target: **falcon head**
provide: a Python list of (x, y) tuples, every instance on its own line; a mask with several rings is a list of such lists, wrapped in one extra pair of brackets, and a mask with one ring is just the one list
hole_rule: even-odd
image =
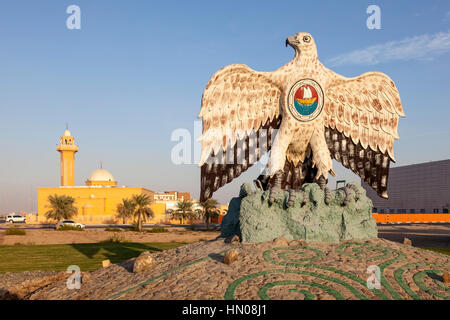
[(313, 38), (310, 33), (301, 32), (287, 38), (286, 41), (286, 46), (290, 45), (295, 50), (297, 54), (300, 54), (301, 52), (306, 53), (317, 53), (316, 45)]

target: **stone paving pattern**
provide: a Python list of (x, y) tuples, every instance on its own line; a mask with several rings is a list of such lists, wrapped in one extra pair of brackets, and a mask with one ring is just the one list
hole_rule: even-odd
[(44, 286), (53, 281), (58, 277), (58, 273), (54, 271), (26, 271), (28, 272), (14, 273), (7, 272), (9, 273), (0, 274), (0, 300), (10, 300), (23, 299), (27, 294)]
[[(225, 244), (223, 239), (199, 242), (154, 254), (156, 263), (154, 268), (140, 273), (132, 273), (133, 260), (87, 273), (80, 290), (70, 290), (66, 288), (65, 281), (58, 281), (35, 291), (27, 296), (26, 299), (204, 299), (340, 299), (396, 299), (450, 299), (450, 285), (444, 284), (442, 276), (445, 271), (450, 271), (450, 260), (448, 256), (382, 239), (358, 240), (351, 240), (340, 243), (307, 243), (298, 240), (257, 243), (252, 244), (236, 242)], [(368, 289), (366, 282), (369, 276), (366, 269), (372, 265), (380, 266), (381, 273), (381, 289)], [(229, 249), (236, 249), (239, 255), (238, 259), (230, 265), (223, 264), (223, 255)]]

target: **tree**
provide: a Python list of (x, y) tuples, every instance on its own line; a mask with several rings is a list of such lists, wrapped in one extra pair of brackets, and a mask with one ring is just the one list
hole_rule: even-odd
[(134, 217), (137, 218), (137, 223), (138, 231), (141, 232), (142, 230), (142, 225), (147, 219), (152, 218), (154, 217), (154, 213), (150, 206), (153, 202), (153, 201), (148, 195), (142, 194), (138, 194), (140, 195), (133, 195), (132, 197), (132, 201), (134, 205)]
[(211, 198), (199, 203), (203, 210), (203, 216), (208, 230), (209, 228), (209, 224), (211, 220), (212, 217), (217, 214), (216, 210), (219, 204), (219, 202), (212, 198)]
[(189, 218), (192, 214), (193, 208), (193, 204), (191, 201), (187, 200), (178, 201), (176, 205), (178, 209), (175, 213), (175, 217), (176, 215), (182, 224), (183, 220), (184, 219)]
[(182, 211), (180, 210), (176, 210), (171, 213), (172, 219), (179, 219), (180, 223), (181, 225), (182, 223), (183, 218), (182, 214)]
[(50, 209), (45, 213), (46, 219), (57, 220), (56, 229), (60, 228), (59, 227), (60, 221), (65, 220), (71, 219), (78, 214), (78, 209), (74, 206), (75, 200), (73, 197), (64, 195), (60, 196), (56, 194), (54, 195), (50, 195), (48, 198), (49, 205), (46, 207)]
[(135, 209), (135, 204), (133, 200), (127, 199), (122, 199), (122, 203), (117, 204), (117, 215), (119, 219), (122, 219), (124, 225), (126, 223), (126, 219), (131, 217), (134, 213)]

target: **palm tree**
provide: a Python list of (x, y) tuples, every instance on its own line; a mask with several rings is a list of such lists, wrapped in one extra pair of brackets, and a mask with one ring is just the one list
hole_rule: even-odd
[(118, 218), (123, 220), (123, 224), (127, 223), (126, 222), (126, 219), (131, 217), (134, 213), (135, 208), (135, 204), (132, 200), (128, 199), (122, 199), (122, 203), (117, 204), (117, 213)]
[(184, 219), (188, 218), (192, 213), (193, 209), (193, 204), (191, 201), (187, 200), (184, 200), (177, 202), (176, 206), (178, 207), (177, 213), (176, 211), (175, 214), (180, 220), (181, 225)]
[(205, 220), (206, 226), (207, 224), (207, 229), (209, 229), (209, 225), (211, 218), (215, 215), (213, 214), (217, 214), (215, 211), (219, 203), (218, 201), (212, 198), (211, 198), (199, 203), (203, 210), (203, 215)]
[(46, 219), (57, 220), (56, 229), (60, 228), (59, 227), (60, 220), (66, 220), (71, 219), (78, 214), (78, 209), (74, 205), (75, 200), (73, 197), (64, 195), (60, 196), (56, 194), (54, 196), (50, 195), (48, 198), (49, 205), (45, 206), (50, 209), (45, 213)]
[(147, 219), (152, 218), (154, 217), (154, 213), (150, 206), (153, 202), (153, 201), (148, 195), (142, 194), (138, 194), (140, 195), (133, 195), (132, 198), (132, 203), (133, 201), (135, 207), (134, 214), (134, 215), (137, 219), (137, 223), (138, 231), (141, 232), (142, 230), (142, 225)]

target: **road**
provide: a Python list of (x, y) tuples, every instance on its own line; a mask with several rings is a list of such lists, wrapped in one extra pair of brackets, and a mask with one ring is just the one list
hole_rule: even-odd
[(378, 237), (397, 242), (403, 243), (404, 237), (411, 239), (413, 246), (421, 247), (444, 248), (450, 248), (450, 224), (404, 224), (378, 225)]
[[(56, 225), (52, 224), (36, 224), (14, 223), (15, 224), (9, 223), (5, 223), (4, 221), (0, 221), (0, 230), (4, 230), (10, 228), (15, 227), (28, 230), (35, 229), (54, 229)], [(163, 226), (166, 228), (187, 228), (202, 229), (206, 228), (204, 224), (198, 224), (192, 225), (188, 224), (180, 225), (171, 225), (149, 224), (143, 224), (143, 228), (151, 228), (157, 226)], [(118, 228), (126, 229), (131, 228), (131, 224), (93, 224), (91, 225), (86, 225), (86, 229), (103, 229), (107, 227)], [(216, 224), (210, 224), (209, 228), (212, 229), (220, 225)]]

